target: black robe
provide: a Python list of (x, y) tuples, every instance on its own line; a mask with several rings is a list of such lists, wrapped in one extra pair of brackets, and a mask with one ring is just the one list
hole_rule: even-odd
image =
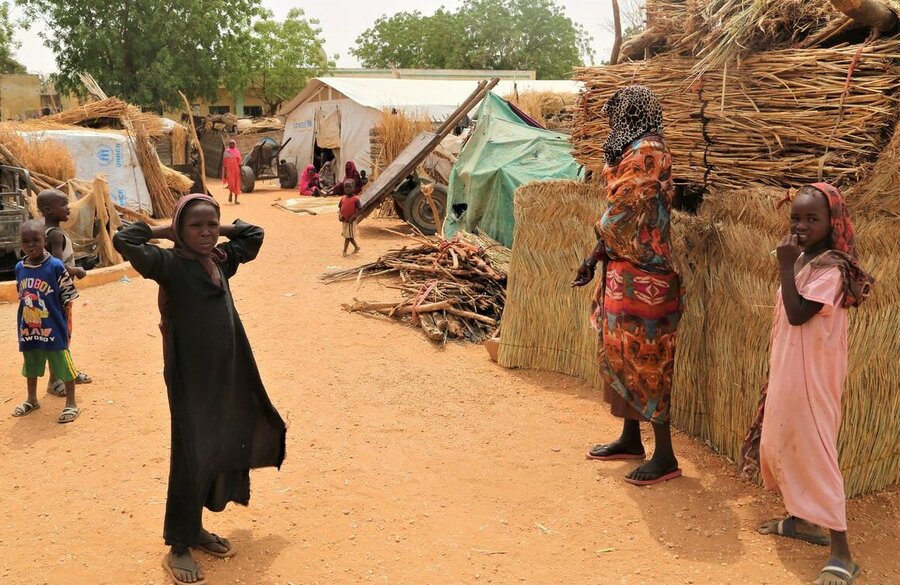
[(270, 466), (280, 467), (285, 455), (286, 426), (270, 401), (260, 377), (250, 345), (235, 307), (228, 283), (240, 264), (254, 259), (263, 241), (263, 229), (237, 220), (229, 242), (217, 246), (227, 255), (225, 261), (217, 265), (221, 275), (221, 287), (215, 284), (198, 261), (148, 243), (152, 233), (146, 224), (137, 222), (114, 236), (115, 247), (143, 277), (156, 280), (167, 301), (161, 304), (165, 376), (171, 416), (171, 459), (164, 536), (167, 545), (196, 546), (201, 526), (202, 507), (221, 512), (230, 501), (247, 506), (250, 496), (249, 469)]

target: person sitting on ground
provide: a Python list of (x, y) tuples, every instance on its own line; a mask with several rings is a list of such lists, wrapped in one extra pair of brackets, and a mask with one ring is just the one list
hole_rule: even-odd
[[(75, 257), (73, 245), (71, 240), (60, 227), (61, 223), (67, 221), (70, 216), (69, 199), (64, 193), (55, 189), (45, 189), (38, 194), (36, 204), (44, 219), (46, 249), (55, 257), (62, 261), (71, 279), (83, 279), (86, 275), (86, 271), (75, 264)], [(65, 385), (62, 380), (56, 378), (51, 371), (49, 378), (48, 392), (57, 396), (65, 396)], [(73, 302), (66, 305), (68, 324), (68, 331), (70, 338), (73, 332)], [(92, 382), (92, 378), (84, 372), (78, 371), (75, 380), (75, 384), (86, 384)]]
[[(362, 185), (361, 176), (353, 161), (347, 161), (345, 164), (345, 174), (338, 186), (345, 186), (347, 181), (353, 181), (354, 191), (352, 194), (359, 194), (362, 189)], [(343, 192), (340, 194), (348, 194)]]
[(854, 232), (841, 191), (827, 183), (816, 183), (799, 189), (790, 210), (790, 233), (783, 238), (777, 249), (781, 286), (776, 295), (771, 341), (768, 382), (755, 420), (742, 449), (744, 475), (753, 477), (758, 470), (766, 488), (780, 492), (789, 516), (762, 524), (758, 532), (788, 537), (831, 548), (829, 559), (814, 583), (818, 585), (850, 585), (861, 571), (853, 559), (848, 545), (845, 491), (838, 460), (837, 442), (841, 418), (841, 402), (848, 365), (848, 308), (859, 306), (867, 297), (875, 280), (860, 267), (855, 251)]
[(342, 192), (345, 193), (342, 197), (338, 205), (339, 213), (339, 219), (342, 225), (342, 234), (344, 238), (343, 256), (347, 256), (348, 247), (351, 243), (354, 247), (354, 254), (361, 250), (355, 240), (355, 226), (351, 218), (362, 206), (359, 196), (354, 193), (355, 187), (349, 179), (342, 184)]
[(321, 195), (319, 175), (316, 173), (315, 166), (311, 164), (308, 164), (300, 176), (299, 191), (300, 195), (305, 196), (317, 196)]
[[(220, 208), (213, 198), (198, 193), (180, 198), (171, 225), (150, 226), (138, 221), (115, 234), (114, 246), (142, 276), (159, 283), (160, 329), (163, 337), (164, 373), (172, 422), (169, 481), (164, 528), (165, 542), (172, 548), (161, 564), (178, 584), (204, 583), (204, 575), (190, 551), (192, 547), (218, 558), (226, 558), (236, 554), (232, 543), (206, 530), (202, 522), (203, 507), (218, 513), (230, 502), (248, 506), (250, 497), (250, 469), (271, 466), (280, 468), (285, 455), (286, 426), (267, 395), (230, 290), (229, 280), (242, 264), (254, 260), (264, 240), (263, 229), (237, 220), (231, 225), (220, 225)], [(164, 249), (148, 243), (156, 237), (174, 240), (174, 249)], [(220, 235), (231, 241), (216, 245)]]
[(241, 192), (241, 168), (243, 164), (243, 160), (240, 151), (237, 149), (235, 140), (229, 140), (228, 146), (223, 155), (223, 173), (222, 171), (223, 184), (227, 185), (228, 191), (228, 202), (231, 203), (233, 198), (234, 204), (239, 204), (238, 197)]
[(321, 167), (319, 173), (319, 182), (321, 190), (326, 194), (330, 193), (334, 189), (336, 180), (334, 168), (334, 160), (327, 160)]
[(64, 383), (66, 401), (65, 406), (58, 418), (58, 423), (68, 423), (74, 421), (80, 413), (75, 397), (75, 378), (77, 374), (68, 350), (69, 338), (68, 321), (66, 309), (78, 296), (65, 264), (45, 250), (46, 241), (43, 224), (36, 220), (30, 220), (23, 223), (20, 229), (21, 246), (26, 257), (16, 265), (15, 272), (19, 302), (17, 325), (19, 349), (23, 354), (24, 362), (22, 373), (27, 380), (27, 400), (13, 410), (13, 417), (24, 416), (41, 407), (37, 397), (37, 379), (43, 375), (48, 362), (51, 374)]

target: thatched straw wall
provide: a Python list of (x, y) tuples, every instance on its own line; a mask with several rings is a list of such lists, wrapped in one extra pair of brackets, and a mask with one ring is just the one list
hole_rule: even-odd
[[(777, 267), (770, 253), (787, 229), (787, 210), (774, 207), (785, 191), (771, 188), (709, 194), (697, 216), (674, 213), (672, 234), (674, 256), (686, 288), (685, 306), (678, 338), (672, 408), (673, 423), (735, 460), (766, 379), (769, 337), (777, 285)], [(596, 385), (596, 334), (588, 327), (589, 291), (573, 291), (568, 287), (577, 263), (593, 246), (592, 224), (602, 207), (597, 187), (566, 182), (549, 182), (524, 186), (517, 193), (517, 229), (510, 270), (508, 296), (501, 338), (501, 365), (568, 372)], [(879, 281), (872, 297), (849, 317), (850, 367), (844, 399), (844, 422), (839, 441), (842, 467), (849, 496), (874, 491), (900, 481), (900, 394), (895, 391), (900, 382), (900, 313), (895, 308), (900, 305), (900, 218), (887, 214), (856, 218), (857, 238), (861, 262)]]
[(586, 252), (593, 248), (596, 241), (592, 225), (604, 206), (603, 192), (597, 185), (570, 181), (531, 182), (520, 187), (515, 194), (516, 229), (507, 285), (507, 302), (503, 313), (501, 338), (498, 362), (507, 367), (539, 369), (569, 374), (599, 385), (599, 377), (596, 366), (598, 346), (597, 336), (589, 326), (589, 318), (593, 286), (574, 289), (569, 285)]
[(572, 137), (575, 159), (596, 172), (603, 166), (602, 145), (608, 131), (607, 122), (599, 111), (616, 89), (633, 82), (650, 86), (663, 101), (667, 141), (673, 153), (675, 175), (692, 183), (705, 184), (724, 189), (738, 189), (749, 183), (797, 187), (822, 172), (824, 179), (840, 183), (858, 180), (863, 170), (874, 161), (896, 122), (895, 96), (900, 88), (900, 67), (895, 61), (900, 55), (900, 40), (891, 40), (863, 47), (849, 87), (849, 94), (843, 97), (847, 75), (859, 47), (851, 46), (830, 49), (784, 50), (753, 55), (735, 66), (708, 71), (698, 78), (691, 77), (696, 60), (669, 55), (615, 66), (577, 69), (576, 78), (586, 83)]

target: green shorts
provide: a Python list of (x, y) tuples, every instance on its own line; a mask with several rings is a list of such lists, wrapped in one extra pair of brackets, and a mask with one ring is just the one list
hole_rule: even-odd
[(76, 378), (77, 372), (68, 349), (51, 351), (37, 350), (23, 351), (24, 363), (22, 371), (22, 375), (27, 378), (38, 378), (43, 376), (45, 372), (45, 366), (48, 361), (50, 365), (50, 370), (53, 375), (64, 382), (72, 381)]

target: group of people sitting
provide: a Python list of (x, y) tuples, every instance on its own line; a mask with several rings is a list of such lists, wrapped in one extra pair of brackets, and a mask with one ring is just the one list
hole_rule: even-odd
[(315, 165), (309, 164), (301, 174), (299, 182), (299, 193), (303, 196), (356, 195), (360, 193), (364, 185), (368, 183), (368, 178), (365, 170), (359, 171), (353, 161), (346, 161), (344, 175), (340, 182), (336, 182), (336, 178), (333, 166), (334, 160), (330, 160), (322, 164), (321, 169), (317, 172)]

